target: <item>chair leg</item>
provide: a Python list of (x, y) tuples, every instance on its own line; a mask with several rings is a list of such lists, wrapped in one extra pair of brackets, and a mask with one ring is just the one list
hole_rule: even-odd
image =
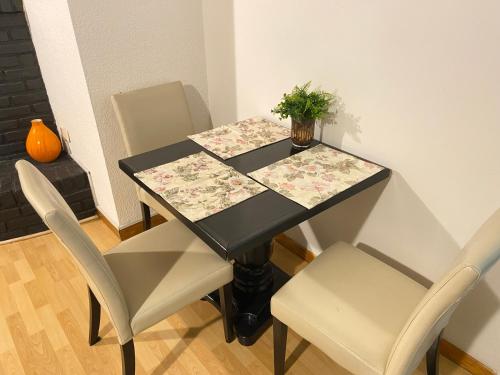
[(220, 303), (223, 320), (224, 330), (226, 342), (228, 343), (232, 342), (235, 338), (234, 327), (234, 313), (233, 302), (232, 287), (232, 283), (228, 283), (219, 289)]
[(146, 231), (151, 228), (151, 217), (150, 208), (149, 206), (142, 202), (140, 202), (141, 206), (142, 215), (143, 221), (143, 230)]
[(95, 344), (100, 341), (99, 332), (100, 320), (101, 308), (99, 303), (92, 291), (88, 286), (89, 310), (89, 345), (91, 346)]
[(441, 338), (442, 332), (441, 332), (435, 340), (427, 352), (426, 355), (427, 374), (430, 375), (438, 375), (439, 373), (439, 346)]
[(285, 361), (286, 349), (287, 335), (288, 327), (283, 323), (277, 319), (278, 318), (273, 317), (273, 327), (274, 349), (274, 375), (284, 375), (285, 371)]
[(122, 371), (122, 375), (135, 375), (135, 352), (133, 339), (132, 339), (122, 346), (121, 344)]

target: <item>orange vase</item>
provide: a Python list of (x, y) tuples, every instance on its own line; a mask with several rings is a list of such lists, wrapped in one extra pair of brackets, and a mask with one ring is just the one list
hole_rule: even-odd
[(61, 154), (61, 143), (57, 135), (43, 123), (42, 119), (35, 119), (31, 121), (32, 125), (26, 140), (26, 148), (28, 153), (31, 158), (39, 162), (47, 163), (55, 160)]

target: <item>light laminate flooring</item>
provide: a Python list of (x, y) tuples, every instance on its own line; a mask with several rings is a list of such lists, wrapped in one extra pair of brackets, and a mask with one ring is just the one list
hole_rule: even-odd
[[(68, 254), (51, 233), (37, 237), (0, 246), (0, 374), (38, 374), (42, 375), (57, 374), (81, 375), (86, 374), (121, 374), (120, 352), (115, 333), (105, 313), (102, 314), (100, 335), (104, 339), (91, 348), (87, 343), (88, 323), (88, 312), (86, 283)], [(243, 347), (236, 341), (229, 345), (225, 343), (220, 315), (210, 304), (200, 301), (189, 306), (139, 335), (135, 338), (137, 374), (214, 374), (271, 375), (273, 370), (272, 329), (268, 330), (256, 344), (250, 347)], [(291, 331), (288, 340), (287, 355), (288, 374), (319, 375), (348, 373), (320, 351)], [(83, 224), (84, 229), (94, 240), (102, 251), (109, 249), (120, 241), (115, 235), (100, 219)], [(276, 246), (272, 259), (287, 272), (292, 273), (304, 266), (304, 262), (286, 250)], [(456, 375), (468, 373), (444, 358), (441, 363), (441, 374)], [(422, 364), (417, 372), (424, 375), (426, 367)]]

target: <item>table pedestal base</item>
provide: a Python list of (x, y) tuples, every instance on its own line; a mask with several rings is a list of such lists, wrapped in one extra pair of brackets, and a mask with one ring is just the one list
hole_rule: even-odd
[(257, 340), (272, 323), (272, 318), (270, 308), (270, 302), (272, 295), (280, 289), (288, 280), (289, 276), (277, 267), (271, 264), (271, 269), (273, 281), (271, 288), (268, 292), (252, 296), (241, 295), (239, 297), (234, 297), (236, 301), (237, 311), (235, 322), (235, 327), (239, 343), (245, 346), (253, 345)]
[[(284, 272), (270, 262), (270, 257), (272, 252), (270, 242), (266, 244), (254, 249), (243, 256), (235, 260), (234, 267), (233, 294), (233, 302), (235, 310), (235, 326), (236, 334), (240, 343), (245, 346), (253, 345), (257, 340), (272, 323), (272, 318), (270, 308), (270, 301), (273, 294), (283, 286), (290, 277)], [(218, 292), (216, 291), (205, 297), (204, 299), (220, 309)]]

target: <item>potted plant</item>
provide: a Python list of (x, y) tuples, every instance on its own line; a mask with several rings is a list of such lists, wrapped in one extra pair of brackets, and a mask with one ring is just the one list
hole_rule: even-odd
[(337, 97), (333, 94), (317, 89), (310, 92), (311, 81), (301, 86), (295, 86), (290, 94), (284, 94), (281, 101), (271, 112), (279, 115), (279, 119), (291, 118), (292, 125), (291, 130), (291, 138), (293, 147), (301, 149), (309, 147), (312, 141), (314, 134), (314, 126), (317, 119), (323, 118), (328, 114), (329, 108), (337, 102)]

